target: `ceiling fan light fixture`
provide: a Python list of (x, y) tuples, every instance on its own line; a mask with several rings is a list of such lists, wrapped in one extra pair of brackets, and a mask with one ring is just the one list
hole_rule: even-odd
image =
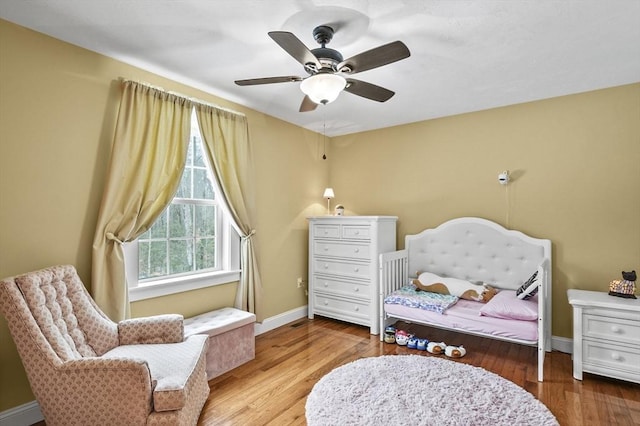
[(330, 73), (318, 73), (307, 78), (301, 82), (300, 87), (301, 91), (306, 95), (314, 102), (318, 104), (326, 104), (334, 101), (339, 95), (341, 91), (345, 88), (347, 83), (345, 78), (339, 75)]

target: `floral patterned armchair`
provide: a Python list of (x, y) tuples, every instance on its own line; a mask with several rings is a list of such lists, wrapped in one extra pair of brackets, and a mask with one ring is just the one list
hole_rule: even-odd
[(26, 371), (33, 392), (44, 415), (47, 426), (66, 425), (195, 425), (209, 393), (205, 370), (207, 342), (207, 335), (196, 335), (183, 340), (183, 319), (181, 315), (166, 315), (126, 320), (115, 324), (102, 312), (87, 292), (74, 267), (66, 265), (49, 268), (0, 281), (0, 310), (4, 315)]

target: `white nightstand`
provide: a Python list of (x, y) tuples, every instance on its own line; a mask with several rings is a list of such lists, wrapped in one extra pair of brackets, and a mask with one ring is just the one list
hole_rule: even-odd
[(608, 295), (606, 292), (601, 292), (570, 289), (567, 293), (569, 302), (573, 307), (573, 378), (582, 380), (583, 372), (587, 372), (633, 382), (640, 383), (640, 299), (627, 299)]

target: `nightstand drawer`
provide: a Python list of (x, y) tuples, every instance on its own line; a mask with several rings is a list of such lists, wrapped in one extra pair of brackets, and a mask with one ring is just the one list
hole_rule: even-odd
[(370, 306), (369, 302), (357, 300), (348, 300), (318, 293), (313, 293), (315, 313), (321, 315), (325, 314), (328, 316), (344, 320), (363, 324), (367, 324), (370, 320)]
[(587, 313), (583, 315), (583, 322), (584, 336), (599, 339), (613, 340), (616, 342), (636, 344), (640, 344), (640, 322), (616, 318), (594, 315)]
[(370, 226), (364, 225), (342, 225), (342, 238), (347, 239), (369, 240), (371, 237), (371, 230)]
[(320, 276), (315, 276), (315, 285), (314, 289), (319, 292), (332, 294), (356, 298), (369, 299), (370, 296), (369, 291), (369, 283), (367, 282), (343, 281)]
[(367, 244), (349, 244), (318, 240), (314, 242), (314, 254), (317, 256), (325, 256), (360, 259), (370, 259), (370, 246)]
[(615, 346), (608, 342), (604, 342), (588, 340), (583, 340), (583, 356), (584, 370), (589, 371), (588, 365), (599, 366), (617, 370), (621, 370), (633, 373), (636, 377), (640, 377), (640, 348), (635, 348), (623, 346)]
[(322, 260), (314, 259), (314, 272), (322, 274), (329, 274), (345, 276), (357, 278), (368, 279), (371, 275), (371, 264), (345, 262), (329, 260)]
[(314, 227), (313, 237), (318, 238), (333, 238), (337, 239), (340, 238), (340, 225), (318, 225)]

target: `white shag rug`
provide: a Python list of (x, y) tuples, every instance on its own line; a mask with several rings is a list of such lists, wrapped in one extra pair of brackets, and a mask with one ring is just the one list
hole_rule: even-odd
[(547, 407), (522, 388), (512, 382), (481, 368), (440, 358), (414, 355), (391, 355), (360, 359), (334, 369), (315, 384), (306, 401), (306, 415), (308, 426), (387, 425), (459, 425), (463, 426), (476, 425), (506, 426), (521, 425), (543, 426), (559, 424)]

